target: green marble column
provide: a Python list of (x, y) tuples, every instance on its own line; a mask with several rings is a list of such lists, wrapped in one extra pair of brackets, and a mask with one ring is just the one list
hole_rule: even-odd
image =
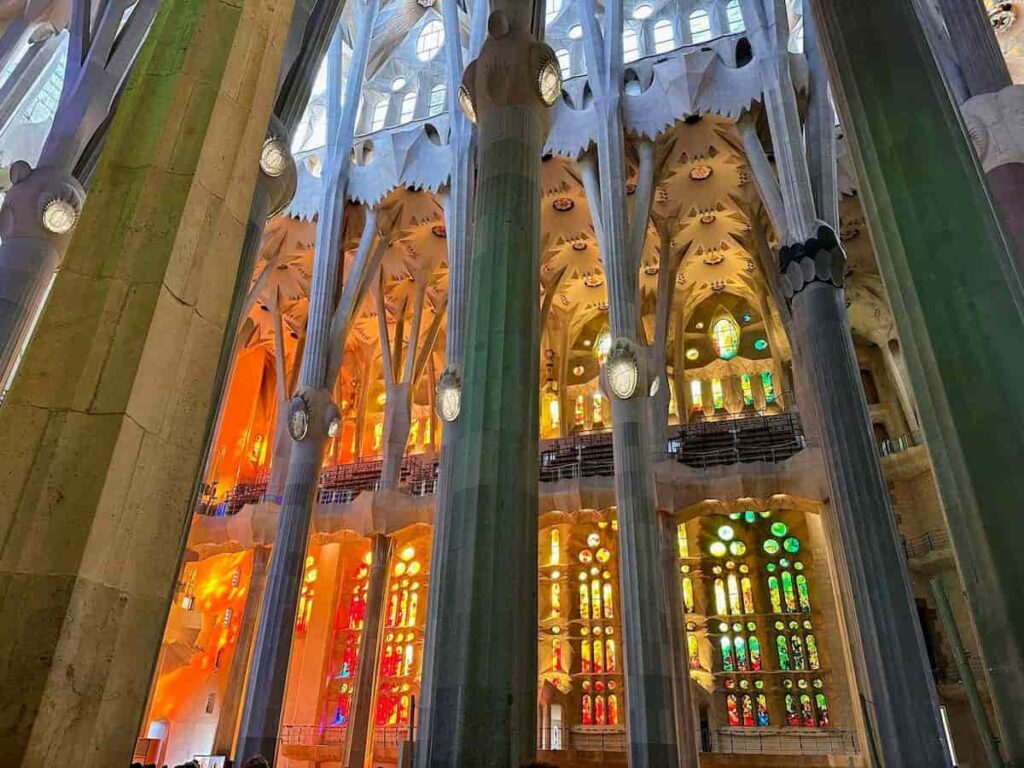
[(432, 705), (428, 731), (420, 734), (419, 764), (440, 768), (516, 768), (531, 761), (536, 753), (537, 613), (537, 485), (538, 403), (540, 162), (548, 115), (535, 87), (540, 64), (552, 51), (538, 42), (532, 20), (543, 20), (543, 10), (524, 0), (507, 0), (492, 5), (488, 39), (463, 78), (477, 113), (479, 144), (474, 249), (470, 277), (461, 411), (456, 441), (445, 445), (454, 463), (449, 520), (437, 522), (448, 531), (438, 599), (429, 607), (436, 627), (431, 686), (423, 695)]
[(985, 187), (980, 168), (929, 49), (911, 0), (865, 3), (861, 0), (810, 0), (850, 142), (879, 262), (900, 334), (960, 571), (972, 610), (1008, 765), (1024, 766), (1024, 578), (1024, 526), (1019, 518), (1024, 491), (1024, 386), (1024, 289)]

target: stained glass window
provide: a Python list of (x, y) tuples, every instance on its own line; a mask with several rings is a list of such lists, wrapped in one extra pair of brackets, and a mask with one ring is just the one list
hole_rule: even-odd
[(559, 582), (555, 581), (550, 584), (550, 590), (551, 610), (550, 614), (552, 618), (556, 618), (560, 616), (561, 612), (560, 605), (560, 591), (561, 587)]
[(805, 669), (805, 661), (803, 643), (802, 637), (798, 634), (794, 634), (790, 640), (792, 651), (792, 656), (793, 668), (801, 671)]
[(722, 579), (715, 579), (714, 584), (715, 599), (716, 613), (719, 615), (728, 615), (728, 606), (726, 598), (725, 586)]
[(803, 574), (796, 575), (796, 584), (800, 607), (800, 611), (809, 612), (811, 609), (809, 595), (809, 587), (807, 579)]
[(740, 597), (738, 580), (735, 574), (729, 574), (727, 581), (728, 587), (728, 595), (730, 611), (734, 616), (743, 613)]
[(738, 697), (734, 694), (728, 694), (726, 698), (727, 721), (729, 726), (740, 726), (740, 717), (738, 709)]
[(746, 407), (754, 404), (754, 400), (752, 388), (751, 378), (750, 374), (745, 373), (740, 377), (743, 402)]
[(791, 572), (787, 571), (783, 571), (781, 576), (783, 592), (787, 611), (793, 612), (797, 611), (797, 602), (794, 590), (793, 578)]
[(562, 654), (560, 638), (552, 638), (551, 644), (552, 646), (552, 667), (556, 670), (562, 670)]
[(815, 670), (820, 669), (820, 659), (815, 636), (812, 634), (806, 634), (805, 641), (808, 661), (810, 669)]
[(748, 639), (748, 645), (750, 660), (751, 671), (759, 671), (762, 669), (761, 650), (758, 638), (754, 635), (750, 635)]
[(781, 613), (782, 611), (781, 597), (779, 587), (779, 582), (777, 577), (773, 575), (768, 578), (768, 584), (772, 609), (773, 613)]
[(697, 638), (691, 634), (687, 636), (687, 640), (689, 663), (690, 669), (700, 669), (701, 667), (699, 658), (698, 643)]
[(591, 655), (591, 647), (588, 641), (584, 640), (581, 644), (581, 667), (583, 672), (591, 672), (592, 668)]
[(817, 708), (817, 723), (819, 727), (830, 727), (830, 721), (828, 709), (827, 699), (824, 693), (819, 692), (815, 694), (815, 701)]
[(679, 523), (677, 526), (677, 537), (678, 555), (681, 560), (689, 557), (688, 544), (688, 540), (685, 523)]
[(607, 639), (605, 642), (605, 657), (606, 669), (609, 673), (616, 671), (617, 663), (616, 645), (614, 639)]
[(610, 582), (604, 582), (602, 589), (603, 612), (604, 618), (609, 619), (613, 618), (612, 595), (613, 588)]
[(775, 403), (776, 399), (772, 374), (768, 371), (763, 371), (761, 374), (762, 387), (765, 394), (765, 400), (767, 404)]
[(602, 695), (598, 695), (595, 700), (595, 723), (598, 725), (606, 725), (605, 699)]
[(721, 380), (716, 378), (711, 381), (713, 404), (715, 411), (724, 409), (724, 393)]
[(560, 530), (554, 527), (550, 532), (549, 536), (550, 546), (550, 552), (549, 563), (552, 565), (556, 565), (560, 563)]
[(726, 16), (730, 34), (739, 33), (745, 31), (745, 26), (740, 6), (739, 0), (730, 0), (726, 6)]
[[(372, 132), (380, 130), (385, 126), (390, 100), (387, 96), (379, 100), (374, 106), (369, 130)], [(375, 451), (379, 446), (379, 441), (377, 437), (375, 428)], [(383, 426), (382, 422), (379, 426), (382, 434)]]
[(757, 713), (757, 727), (766, 727), (770, 725), (769, 714), (766, 696), (763, 693), (756, 696)]
[(746, 641), (742, 636), (736, 636), (733, 642), (737, 669), (740, 671), (749, 671), (749, 665)]
[(799, 727), (801, 723), (799, 715), (797, 711), (796, 700), (792, 694), (786, 693), (784, 699), (787, 722), (789, 726)]
[(594, 619), (599, 619), (601, 615), (601, 583), (596, 579), (591, 582), (591, 614)]
[(692, 406), (692, 410), (695, 412), (703, 412), (702, 395), (702, 386), (700, 380), (692, 380), (690, 383), (690, 387)]
[(738, 348), (740, 336), (740, 329), (737, 323), (729, 316), (719, 318), (713, 324), (711, 330), (711, 338), (713, 347), (716, 353), (721, 359), (728, 360), (736, 355)]
[(721, 636), (720, 642), (723, 665), (723, 670), (728, 672), (734, 670), (735, 666), (734, 657), (732, 647), (732, 642), (730, 636)]
[(689, 613), (694, 611), (694, 594), (692, 580), (688, 577), (684, 577), (682, 581), (682, 587), (684, 610)]
[(790, 659), (787, 640), (785, 636), (779, 633), (776, 638), (776, 644), (778, 660), (780, 669), (786, 671), (790, 670)]
[(589, 694), (583, 694), (581, 701), (581, 720), (583, 725), (589, 725), (593, 724), (593, 715), (591, 698)]
[(809, 694), (801, 694), (799, 699), (800, 703), (800, 710), (801, 720), (804, 727), (815, 727), (815, 720), (811, 704), (811, 700)]
[(590, 619), (590, 614), (589, 591), (586, 583), (580, 583), (579, 590), (580, 614), (582, 619)]
[(607, 725), (614, 725), (618, 724), (618, 713), (617, 696), (614, 694), (610, 694), (607, 698)]
[(593, 642), (593, 668), (594, 672), (599, 673), (605, 671), (604, 662), (603, 642), (599, 639), (595, 639)]
[(744, 695), (742, 698), (742, 724), (746, 727), (752, 727), (755, 725), (754, 714), (754, 708), (753, 697), (749, 695)]
[(753, 613), (755, 610), (753, 593), (751, 581), (749, 577), (743, 577), (741, 580), (741, 587), (743, 602), (744, 613)]

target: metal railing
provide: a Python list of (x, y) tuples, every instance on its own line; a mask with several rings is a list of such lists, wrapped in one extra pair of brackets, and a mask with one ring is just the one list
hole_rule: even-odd
[(608, 752), (623, 753), (627, 751), (627, 737), (623, 726), (572, 726), (557, 725), (541, 728), (538, 737), (538, 749), (554, 751), (572, 750), (586, 752)]
[(344, 743), (347, 730), (347, 726), (328, 726), (322, 727), (311, 725), (283, 725), (281, 732), (281, 743), (291, 745), (331, 745)]
[(852, 731), (829, 729), (821, 729), (802, 731), (798, 729), (773, 731), (764, 731), (754, 728), (749, 729), (721, 730), (711, 731), (711, 752), (733, 754), (824, 755), (849, 755), (858, 753), (856, 738)]
[(950, 550), (950, 537), (947, 531), (936, 530), (926, 532), (920, 535), (903, 541), (904, 550), (908, 559), (925, 556), (933, 552)]
[(917, 442), (912, 434), (908, 434), (895, 438), (890, 438), (883, 441), (879, 444), (879, 452), (882, 457), (902, 452), (911, 447), (915, 446)]

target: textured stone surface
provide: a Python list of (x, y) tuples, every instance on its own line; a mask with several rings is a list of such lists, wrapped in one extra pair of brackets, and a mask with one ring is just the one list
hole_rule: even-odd
[(90, 199), (21, 370), (0, 417), (0, 464), (5, 490), (0, 506), (0, 661), (0, 746), (5, 764), (44, 767), (69, 761), (97, 768), (126, 763), (130, 759), (175, 578), (214, 378), (213, 361), (220, 345), (231, 283), (257, 168), (256, 159), (271, 104), (280, 48), (279, 30), (291, 4), (177, 1), (163, 5), (112, 126)]

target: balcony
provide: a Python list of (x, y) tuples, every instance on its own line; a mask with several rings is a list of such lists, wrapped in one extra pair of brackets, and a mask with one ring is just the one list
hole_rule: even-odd
[(669, 441), (669, 452), (679, 462), (698, 469), (752, 462), (779, 462), (790, 458), (804, 448), (806, 444), (799, 418), (793, 412), (773, 415), (754, 415), (700, 422), (681, 426), (679, 436)]
[(707, 732), (702, 735), (702, 751), (707, 752), (731, 754), (784, 755), (853, 755), (858, 753), (855, 735), (852, 731), (832, 729), (779, 729), (733, 728)]

